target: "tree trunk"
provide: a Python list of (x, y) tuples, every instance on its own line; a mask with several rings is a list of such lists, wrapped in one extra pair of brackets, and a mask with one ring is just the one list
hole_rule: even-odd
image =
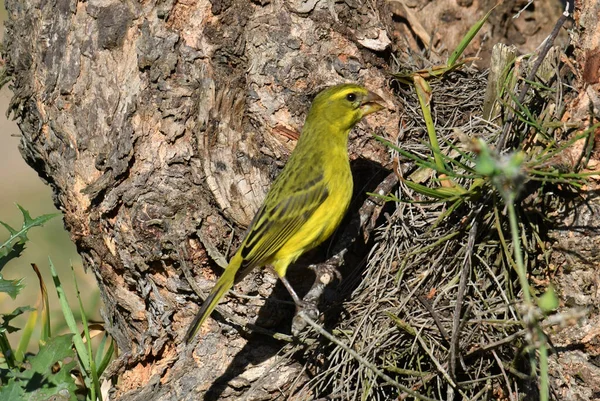
[[(104, 303), (103, 317), (122, 355), (110, 372), (121, 380), (114, 396), (122, 400), (197, 399), (273, 399), (307, 379), (300, 363), (280, 362), (281, 344), (262, 336), (249, 336), (209, 318), (199, 334), (197, 345), (188, 347), (181, 341), (200, 301), (191, 287), (195, 284), (206, 294), (221, 271), (216, 262), (230, 256), (272, 181), (289, 156), (313, 95), (327, 85), (350, 81), (361, 82), (395, 104), (385, 85), (392, 53), (405, 46), (397, 37), (390, 43), (392, 21), (391, 2), (260, 1), (231, 0), (164, 2), (41, 0), (6, 1), (8, 13), (5, 55), (15, 94), (10, 107), (22, 131), (21, 152), (29, 164), (54, 188), (55, 202), (64, 213), (65, 223), (87, 266), (95, 274)], [(251, 298), (229, 297), (220, 310), (266, 328), (288, 331), (293, 309), (275, 301), (282, 295), (272, 274), (258, 271), (236, 287)], [(394, 138), (398, 133), (398, 114), (394, 111), (369, 117), (351, 136), (350, 155), (387, 166), (387, 151), (370, 136), (373, 131)], [(457, 3), (475, 10), (487, 8), (478, 1)], [(482, 13), (463, 21), (467, 26)], [(192, 272), (191, 284), (184, 272)]]
[[(182, 270), (188, 268), (199, 288), (207, 293), (221, 269), (212, 261), (222, 254), (228, 257), (292, 149), (312, 97), (324, 86), (347, 81), (361, 81), (393, 102), (385, 88), (385, 59), (365, 48), (359, 51), (359, 43), (382, 52), (390, 42), (377, 13), (365, 4), (341, 5), (303, 1), (251, 3), (246, 1), (151, 2), (113, 1), (33, 1), (6, 2), (8, 12), (6, 57), (15, 92), (11, 107), (22, 131), (21, 151), (25, 158), (54, 189), (55, 202), (64, 213), (65, 222), (87, 266), (96, 276), (104, 304), (103, 317), (122, 355), (112, 372), (122, 376), (116, 396), (122, 399), (199, 399), (210, 389), (213, 398), (236, 399), (276, 362), (280, 344), (264, 338), (244, 338), (232, 330), (222, 331), (213, 319), (203, 327), (195, 350), (181, 342), (199, 302)], [(241, 293), (257, 296), (251, 300), (231, 298), (222, 308), (252, 322), (260, 312), (262, 327), (289, 326), (292, 309), (266, 304), (257, 295), (267, 297), (276, 280), (269, 272), (245, 279)], [(301, 373), (301, 364), (279, 367), (251, 391), (262, 400), (290, 386)], [(364, 132), (371, 124), (365, 122), (352, 138), (351, 154), (376, 161), (386, 160), (386, 150)], [(377, 117), (380, 134), (397, 132), (397, 115), (391, 113)], [(245, 372), (226, 388), (220, 385)]]

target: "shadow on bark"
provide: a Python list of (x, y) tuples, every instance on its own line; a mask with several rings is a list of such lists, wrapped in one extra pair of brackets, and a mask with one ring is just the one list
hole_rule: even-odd
[[(301, 298), (307, 293), (315, 279), (315, 273), (307, 267), (311, 264), (324, 262), (332, 255), (340, 251), (347, 241), (338, 234), (345, 232), (367, 197), (367, 193), (374, 190), (389, 172), (377, 164), (366, 160), (358, 159), (351, 163), (354, 180), (354, 190), (353, 199), (346, 217), (332, 238), (314, 250), (304, 255), (289, 269), (287, 277)], [(345, 314), (343, 303), (350, 295), (359, 282), (361, 270), (365, 267), (366, 260), (370, 247), (361, 240), (353, 243), (344, 256), (344, 262), (340, 269), (342, 280), (336, 279), (328, 285), (319, 301), (319, 309), (326, 327), (335, 327)], [(252, 334), (247, 343), (234, 358), (224, 373), (214, 381), (205, 394), (205, 401), (217, 401), (228, 387), (239, 388), (248, 385), (244, 379), (236, 380), (251, 365), (255, 366), (275, 356), (287, 343), (274, 340), (260, 334)], [(289, 334), (293, 315), (295, 308), (292, 300), (282, 283), (278, 281), (271, 294), (260, 311), (255, 324), (259, 327), (268, 327), (273, 320), (270, 315), (274, 308), (284, 308), (289, 318), (285, 319), (285, 327), (280, 327), (280, 331)], [(351, 227), (352, 236), (357, 239), (361, 234), (359, 226)], [(223, 318), (219, 316), (217, 320), (224, 322)], [(303, 363), (302, 359), (296, 362)]]

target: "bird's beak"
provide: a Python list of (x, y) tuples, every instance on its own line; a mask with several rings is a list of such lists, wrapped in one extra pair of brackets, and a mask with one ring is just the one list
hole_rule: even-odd
[(366, 97), (362, 101), (360, 107), (363, 117), (381, 110), (385, 108), (385, 101), (378, 95), (370, 91), (369, 91)]

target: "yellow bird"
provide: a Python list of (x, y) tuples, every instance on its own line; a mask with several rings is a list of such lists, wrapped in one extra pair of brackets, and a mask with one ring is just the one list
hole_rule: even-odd
[(316, 96), (308, 113), (300, 138), (286, 165), (272, 185), (263, 204), (254, 218), (240, 246), (222, 275), (202, 305), (186, 334), (186, 343), (191, 340), (228, 290), (254, 268), (271, 264), (298, 306), (302, 303), (285, 277), (287, 267), (305, 252), (317, 246), (329, 237), (341, 222), (350, 203), (353, 187), (347, 147), (348, 137), (351, 130), (363, 117), (383, 109), (383, 98), (361, 86), (353, 84), (344, 84), (326, 88)]

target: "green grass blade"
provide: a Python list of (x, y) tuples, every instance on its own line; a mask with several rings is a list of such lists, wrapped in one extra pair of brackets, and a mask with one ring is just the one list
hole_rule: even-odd
[(433, 152), (437, 172), (438, 171), (445, 171), (446, 169), (442, 159), (438, 141), (430, 107), (431, 89), (427, 81), (417, 76), (414, 81), (414, 85), (420, 105), (426, 125), (426, 126), (431, 148)]
[(457, 188), (448, 188), (444, 187), (432, 188), (412, 181), (406, 180), (401, 181), (408, 187), (418, 193), (441, 201), (450, 201), (454, 200), (464, 194), (464, 192)]
[[(105, 333), (98, 348), (96, 355), (96, 364), (97, 368), (98, 376), (101, 376), (110, 362), (114, 353), (114, 343), (107, 333)], [(109, 345), (107, 350), (108, 351), (104, 352), (105, 344), (108, 339)]]
[(20, 363), (23, 362), (25, 353), (27, 349), (39, 317), (39, 313), (37, 309), (30, 312), (26, 323), (22, 331), (17, 348), (15, 351), (15, 360)]
[(559, 147), (549, 147), (546, 153), (535, 158), (533, 163), (538, 166), (550, 160), (554, 157), (566, 150), (579, 140), (588, 138), (591, 135), (600, 127), (600, 123), (596, 123), (581, 133), (574, 136), (567, 141)]
[(93, 357), (92, 345), (86, 313), (81, 298), (81, 296), (76, 276), (72, 264), (71, 269), (80, 311), (87, 348), (86, 349), (87, 354), (86, 355), (89, 361), (89, 371), (92, 381), (92, 385), (90, 389), (91, 393), (91, 399), (94, 400), (98, 399), (98, 400), (102, 401), (101, 388), (97, 372), (94, 355)]
[(496, 6), (495, 6), (487, 12), (482, 19), (476, 22), (476, 24), (471, 27), (467, 33), (462, 39), (459, 43), (457, 47), (452, 53), (448, 61), (448, 66), (454, 66), (460, 57), (476, 35), (483, 26), (489, 17)]
[(464, 199), (459, 198), (454, 201), (445, 211), (440, 214), (431, 226), (427, 231), (429, 233), (433, 232), (438, 226), (441, 222), (449, 216), (464, 203)]
[(49, 259), (49, 265), (59, 300), (60, 305), (67, 325), (73, 335), (73, 342), (75, 347), (84, 371), (86, 373), (90, 371), (90, 362), (86, 351), (86, 347), (79, 333), (74, 315), (69, 305), (63, 288), (54, 266), (50, 258)]

